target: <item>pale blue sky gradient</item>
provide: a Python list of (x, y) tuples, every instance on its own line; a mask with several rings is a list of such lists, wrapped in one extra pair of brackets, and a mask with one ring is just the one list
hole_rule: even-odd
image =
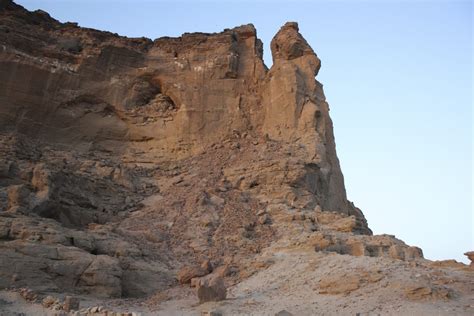
[(266, 64), (271, 67), (270, 40), (285, 21), (298, 21), (301, 32), (322, 60), (322, 67), (317, 79), (323, 83), (334, 123), (337, 149), (345, 179), (349, 199), (362, 209), (374, 233), (394, 234), (409, 244), (420, 246), (428, 259), (444, 259), (453, 258), (467, 262), (462, 252), (474, 249), (473, 221), (472, 168), (472, 82), (472, 5), (470, 1), (289, 1), (285, 2), (271, 1), (167, 1), (17, 0), (20, 4), (31, 10), (41, 8), (61, 21), (76, 21), (79, 25), (118, 33), (124, 36), (157, 38), (163, 36), (177, 36), (190, 31), (215, 32), (242, 24), (253, 23), (264, 43)]

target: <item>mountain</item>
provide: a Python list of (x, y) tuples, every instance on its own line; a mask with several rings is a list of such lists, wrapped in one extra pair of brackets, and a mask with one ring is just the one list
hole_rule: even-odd
[[(269, 70), (263, 62), (263, 46), (253, 25), (245, 25), (215, 33), (186, 33), (177, 38), (131, 38), (57, 21), (43, 11), (30, 12), (13, 2), (2, 0), (0, 6), (0, 282), (6, 301), (11, 292), (59, 309), (63, 308), (48, 297), (78, 296), (83, 301), (104, 302), (112, 309), (128, 304), (148, 314), (158, 304), (164, 314), (192, 314), (209, 307), (221, 309), (223, 314), (271, 314), (285, 309), (294, 314), (417, 313), (444, 312), (470, 315), (474, 306), (468, 302), (474, 288), (471, 268), (453, 261), (433, 262), (423, 259), (422, 251), (389, 235), (373, 236), (362, 211), (348, 200), (337, 155), (331, 118), (321, 83), (315, 79), (322, 63), (292, 21), (282, 26), (271, 42), (273, 65)], [(223, 290), (232, 300), (212, 303)], [(219, 293), (205, 292), (217, 278)], [(4, 305), (6, 312), (18, 307), (19, 302)], [(197, 288), (197, 298), (188, 283)], [(196, 307), (198, 298), (204, 303)]]

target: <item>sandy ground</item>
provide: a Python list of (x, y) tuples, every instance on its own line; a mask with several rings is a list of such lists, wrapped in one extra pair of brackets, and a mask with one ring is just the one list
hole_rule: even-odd
[[(449, 268), (434, 268), (426, 261), (416, 264), (385, 258), (357, 257), (345, 255), (316, 253), (304, 250), (282, 251), (265, 255), (273, 264), (269, 267), (260, 271), (242, 282), (228, 289), (228, 299), (221, 302), (206, 303), (199, 305), (193, 290), (187, 287), (177, 287), (144, 300), (90, 300), (81, 297), (81, 308), (91, 306), (104, 306), (110, 310), (125, 312), (133, 311), (145, 315), (199, 315), (203, 312), (216, 311), (226, 315), (274, 315), (281, 310), (285, 310), (295, 315), (456, 315), (474, 315), (474, 272), (467, 269)], [(0, 291), (0, 315), (17, 315), (21, 313), (28, 315), (55, 315), (52, 311), (44, 309), (40, 305), (26, 302), (16, 293)], [(440, 298), (427, 294), (414, 300), (406, 297), (405, 290), (411, 285), (427, 286), (428, 284), (434, 288), (442, 286), (450, 292), (449, 298)], [(336, 284), (329, 284), (329, 291), (342, 292), (325, 294), (319, 283), (326, 278), (334, 278)], [(358, 286), (350, 286), (355, 282)]]

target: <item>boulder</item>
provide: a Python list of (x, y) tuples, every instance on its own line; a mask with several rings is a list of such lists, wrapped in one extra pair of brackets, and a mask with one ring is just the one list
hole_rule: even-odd
[(186, 266), (182, 268), (178, 272), (177, 276), (179, 283), (183, 284), (187, 284), (190, 283), (193, 278), (200, 277), (207, 275), (210, 271), (209, 271), (208, 267), (196, 266)]
[(197, 286), (197, 294), (200, 303), (203, 303), (211, 301), (221, 301), (226, 299), (227, 291), (222, 277), (216, 275), (212, 275), (201, 279)]
[(86, 290), (91, 294), (93, 294), (98, 297), (120, 297), (122, 293), (121, 280), (123, 272), (117, 259), (104, 255), (98, 255), (82, 274), (79, 280), (80, 284), (86, 285)]

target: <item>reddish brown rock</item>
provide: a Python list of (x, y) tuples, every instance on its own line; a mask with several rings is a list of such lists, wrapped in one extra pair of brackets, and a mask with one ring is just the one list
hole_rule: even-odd
[(206, 268), (208, 267), (204, 268), (201, 266), (186, 266), (182, 268), (178, 272), (177, 276), (179, 283), (184, 284), (190, 283), (193, 278), (201, 277), (207, 275), (210, 271)]

